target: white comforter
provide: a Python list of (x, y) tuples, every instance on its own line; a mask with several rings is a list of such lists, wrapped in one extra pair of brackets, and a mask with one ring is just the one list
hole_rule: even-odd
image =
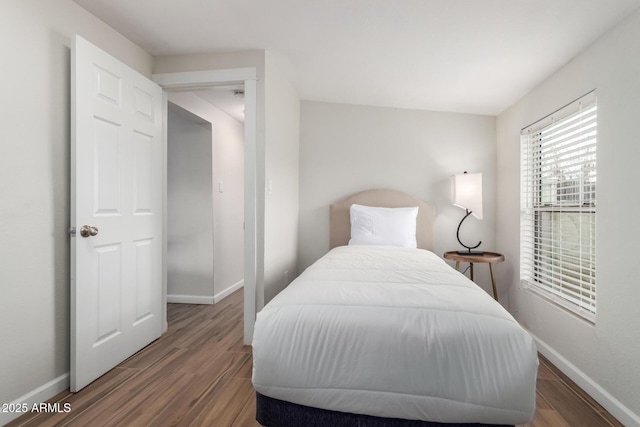
[(535, 407), (537, 352), (531, 336), (518, 325), (511, 315), (485, 292), (434, 254), (426, 250), (360, 246), (343, 246), (334, 249), (310, 267), (267, 305), (257, 316), (253, 344), (253, 385), (257, 392), (270, 397), (303, 405), (338, 411), (386, 417), (444, 422), (470, 422), (516, 424), (525, 423), (532, 417)]

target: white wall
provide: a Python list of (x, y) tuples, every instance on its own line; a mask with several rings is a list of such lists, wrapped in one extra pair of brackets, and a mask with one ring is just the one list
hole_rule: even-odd
[[(482, 240), (482, 250), (495, 250), (495, 173), (496, 163), (495, 140), (495, 117), (486, 116), (397, 109), (303, 101), (301, 111), (300, 182), (300, 272), (328, 251), (329, 223), (329, 205), (353, 193), (372, 188), (389, 188), (403, 191), (434, 204), (436, 209), (435, 250), (437, 254), (460, 248), (455, 236), (457, 226), (465, 212), (450, 204), (450, 175), (465, 172), (483, 172), (484, 219), (480, 221), (474, 218), (466, 220), (461, 230), (461, 239), (468, 244)], [(491, 291), (488, 269), (478, 265), (476, 279), (485, 290)], [(500, 295), (507, 289), (502, 283), (498, 283)]]
[[(213, 227), (213, 297), (216, 302), (243, 284), (244, 228), (244, 131), (243, 124), (201, 98), (195, 92), (171, 92), (169, 96), (169, 100), (212, 124), (212, 161)], [(219, 182), (223, 182), (223, 192), (219, 191)]]
[(264, 303), (268, 302), (296, 276), (298, 249), (299, 166), (300, 102), (298, 95), (285, 76), (282, 66), (277, 57), (266, 53), (266, 84), (265, 89), (266, 111), (266, 136), (265, 175), (267, 182), (267, 188), (265, 202), (265, 246)]
[[(640, 156), (640, 144), (638, 140), (638, 123), (640, 116), (640, 38), (640, 12), (636, 12), (497, 118), (498, 154), (497, 249), (507, 255), (507, 268), (497, 270), (497, 279), (510, 285), (511, 310), (518, 320), (539, 339), (539, 349), (626, 425), (640, 425), (640, 332), (638, 310), (640, 298), (640, 275), (637, 268), (637, 243), (640, 238), (640, 223), (634, 219), (640, 208), (636, 173)], [(521, 129), (594, 88), (598, 98), (597, 275), (597, 315), (595, 325), (581, 320), (521, 287), (519, 283), (519, 137)]]
[[(0, 4), (0, 16), (2, 64), (0, 115), (3, 119), (0, 128), (0, 172), (0, 284), (2, 291), (0, 302), (0, 402), (11, 402), (52, 381), (50, 392), (68, 384), (69, 356), (69, 238), (67, 231), (69, 226), (70, 86), (70, 44), (74, 33), (79, 34), (145, 75), (150, 76), (153, 61), (150, 56), (70, 0), (3, 0)], [(0, 414), (0, 424), (7, 420), (7, 414)]]
[(172, 302), (171, 298), (182, 298), (191, 297), (189, 303), (213, 303), (214, 286), (213, 215), (212, 139), (211, 123), (206, 121), (171, 102), (168, 108), (167, 139), (167, 288), (168, 301)]

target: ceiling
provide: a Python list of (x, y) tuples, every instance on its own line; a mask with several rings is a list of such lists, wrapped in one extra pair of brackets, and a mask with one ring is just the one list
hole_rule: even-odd
[(607, 31), (640, 6), (639, 0), (284, 0), (73, 0), (154, 56), (263, 49), (273, 54), (298, 91), (301, 99), (356, 104), (494, 115), (499, 114)]
[(244, 84), (238, 85), (224, 85), (212, 87), (208, 89), (200, 89), (191, 91), (206, 101), (216, 106), (240, 122), (244, 122), (245, 113), (244, 108)]

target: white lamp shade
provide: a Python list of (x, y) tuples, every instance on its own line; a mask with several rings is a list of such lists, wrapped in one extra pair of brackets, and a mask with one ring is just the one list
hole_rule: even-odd
[(482, 173), (466, 173), (464, 174), (456, 174), (451, 177), (451, 189), (452, 203), (456, 206), (471, 211), (472, 215), (479, 219), (483, 219), (482, 196)]

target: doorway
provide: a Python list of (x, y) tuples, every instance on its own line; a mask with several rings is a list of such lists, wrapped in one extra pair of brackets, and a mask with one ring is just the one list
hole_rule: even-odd
[[(153, 75), (153, 79), (164, 89), (165, 159), (167, 154), (166, 150), (167, 120), (168, 100), (170, 92), (200, 89), (223, 84), (244, 84), (244, 191), (244, 255), (243, 259), (244, 283), (244, 344), (251, 344), (256, 313), (257, 255), (257, 238), (258, 234), (256, 173), (257, 169), (257, 91), (256, 68), (238, 68), (234, 69), (158, 74)], [(165, 303), (167, 295), (167, 242), (165, 237), (163, 252), (163, 291)], [(164, 175), (164, 194), (167, 194), (166, 182), (167, 172), (165, 166)], [(163, 235), (167, 236), (167, 225), (165, 220)], [(166, 328), (166, 303), (164, 308), (165, 330)], [(164, 210), (166, 219), (166, 196)]]
[(242, 85), (227, 85), (198, 91), (175, 92), (169, 93), (167, 144), (167, 303), (194, 303), (212, 304), (220, 301), (243, 286), (244, 158), (244, 142)]

